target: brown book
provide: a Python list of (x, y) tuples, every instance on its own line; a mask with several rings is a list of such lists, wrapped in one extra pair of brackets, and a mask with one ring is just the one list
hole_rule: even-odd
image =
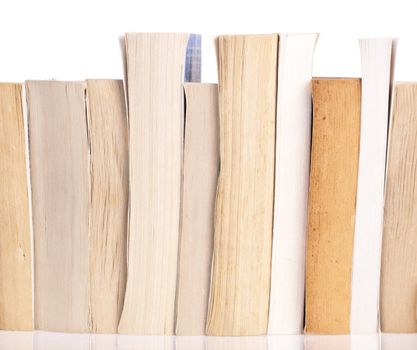
[(29, 131), (34, 240), (35, 296), (35, 325), (37, 329), (53, 331), (89, 332), (88, 263), (88, 248), (89, 164), (89, 145), (85, 109), (85, 84), (81, 82), (28, 81), (26, 85), (29, 109)]
[(122, 80), (87, 80), (87, 101), (88, 127), (90, 143), (90, 181), (89, 228), (89, 267), (90, 331), (102, 333), (116, 333), (122, 310), (126, 280), (126, 263), (127, 222), (129, 190), (128, 183), (128, 148), (127, 121), (123, 85)]
[(275, 120), (277, 85), (277, 69), (278, 35), (247, 35), (243, 36), (221, 36), (218, 41), (219, 83), (220, 151), (221, 164), (216, 197), (214, 246), (211, 286), (206, 331), (208, 335), (248, 335), (265, 334), (267, 330), (269, 302), (272, 238), (274, 182), (275, 134)]
[(355, 218), (355, 206), (357, 187), (360, 123), (361, 83), (360, 79), (317, 79), (312, 80), (313, 108), (313, 122), (308, 224), (306, 267), (306, 332), (311, 333), (340, 334), (349, 333), (350, 315), (352, 258)]
[(179, 253), (179, 265), (177, 289), (176, 335), (204, 335), (207, 313), (208, 298), (210, 285), (214, 224), (214, 206), (219, 166), (218, 93), (218, 88), (216, 84), (188, 83), (184, 85), (186, 102), (186, 115), (184, 149), (183, 191), (182, 202), (181, 235)]
[(392, 107), (391, 114), (386, 179), (384, 225), (381, 270), (380, 305), (380, 319), (382, 331), (392, 333), (417, 333), (417, 322), (416, 311), (417, 292), (416, 288), (417, 282), (417, 215), (416, 211), (417, 199), (417, 167), (417, 137), (417, 83), (401, 83), (394, 86)]
[(25, 126), (22, 105), (22, 84), (0, 83), (0, 170), (1, 174), (0, 199), (0, 330), (29, 330), (33, 329), (32, 302), (32, 256), (30, 226), (26, 157)]

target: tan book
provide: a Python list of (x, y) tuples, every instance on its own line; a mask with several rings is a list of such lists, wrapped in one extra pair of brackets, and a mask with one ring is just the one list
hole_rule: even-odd
[(318, 78), (312, 80), (313, 108), (313, 123), (308, 222), (306, 268), (306, 332), (311, 333), (340, 334), (349, 333), (353, 242), (355, 222), (355, 206), (357, 186), (359, 146), (361, 89), (361, 79), (324, 79)]
[(183, 89), (184, 65), (189, 34), (150, 34), (128, 33), (126, 37), (126, 44), (129, 124), (130, 194), (127, 286), (123, 310), (119, 326), (119, 333), (150, 335), (174, 334), (178, 244), (180, 220), (184, 119), (183, 102)]
[(126, 283), (126, 258), (127, 224), (129, 190), (128, 183), (128, 146), (127, 123), (123, 84), (122, 80), (87, 80), (87, 99), (88, 127), (91, 151), (90, 165), (91, 187), (89, 210), (89, 294), (90, 331), (102, 333), (116, 333), (122, 310)]
[(33, 326), (32, 297), (32, 255), (31, 240), (26, 159), (25, 126), (22, 104), (22, 84), (0, 83), (0, 170), (1, 174), (0, 199), (0, 330), (31, 330)]
[(244, 36), (221, 36), (218, 40), (220, 142), (220, 154), (221, 164), (216, 197), (214, 246), (211, 286), (206, 330), (208, 335), (252, 335), (267, 333), (270, 285), (274, 183), (275, 131), (275, 121), (277, 82), (278, 35), (246, 35)]
[(381, 270), (380, 305), (380, 311), (381, 331), (392, 333), (417, 333), (416, 303), (417, 299), (416, 287), (417, 281), (417, 241), (416, 237), (417, 215), (415, 210), (417, 202), (417, 173), (416, 169), (417, 159), (416, 151), (417, 143), (417, 83), (399, 83), (394, 86), (392, 108), (391, 112), (385, 194), (385, 204), (382, 255)]
[(214, 206), (219, 168), (218, 89), (216, 84), (187, 83), (184, 88), (186, 101), (186, 122), (185, 127), (182, 214), (177, 291), (176, 329), (176, 335), (204, 335), (207, 313), (208, 298), (210, 285), (214, 224)]
[(85, 84), (80, 82), (36, 81), (28, 81), (26, 85), (29, 110), (29, 130), (34, 240), (35, 298), (35, 325), (37, 329), (53, 331), (89, 332), (88, 263), (89, 197), (89, 144), (85, 108)]

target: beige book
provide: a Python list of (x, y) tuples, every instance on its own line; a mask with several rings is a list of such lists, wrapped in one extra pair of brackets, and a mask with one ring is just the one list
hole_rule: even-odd
[(119, 333), (150, 335), (173, 334), (174, 329), (178, 244), (180, 220), (184, 118), (183, 109), (183, 83), (185, 56), (189, 34), (147, 34), (127, 33), (126, 39), (129, 127), (130, 190), (128, 260), (127, 282), (124, 306), (119, 326)]
[(312, 80), (313, 108), (313, 123), (308, 222), (306, 266), (306, 332), (311, 333), (338, 334), (349, 333), (353, 242), (355, 222), (355, 206), (357, 186), (360, 124), (361, 79), (319, 79)]
[(417, 202), (417, 173), (416, 169), (417, 159), (416, 151), (417, 143), (417, 83), (402, 83), (394, 85), (390, 125), (386, 179), (384, 221), (381, 272), (380, 303), (380, 313), (381, 331), (391, 333), (417, 333), (417, 292), (416, 288), (417, 280), (417, 222), (416, 206)]
[(28, 81), (26, 85), (29, 110), (29, 131), (34, 241), (35, 297), (35, 325), (37, 329), (53, 331), (89, 332), (88, 264), (89, 196), (89, 144), (85, 108), (85, 84), (80, 82), (36, 81)]
[(0, 330), (29, 330), (33, 329), (32, 296), (32, 257), (27, 175), (26, 160), (25, 126), (22, 105), (22, 84), (0, 83), (0, 170), (1, 174), (0, 199)]
[(182, 215), (177, 294), (176, 335), (204, 335), (206, 322), (211, 270), (214, 225), (214, 203), (219, 169), (218, 94), (217, 84), (186, 83), (184, 88), (186, 101), (186, 116), (184, 150), (183, 190), (182, 205)]
[(89, 215), (89, 239), (90, 325), (90, 331), (102, 333), (116, 333), (122, 309), (124, 297), (126, 280), (126, 253), (127, 231), (128, 197), (128, 150), (127, 121), (123, 85), (122, 80), (87, 80), (87, 96), (88, 128), (91, 145), (90, 175), (91, 189)]
[(211, 286), (206, 330), (208, 335), (252, 335), (267, 333), (270, 285), (274, 183), (275, 131), (275, 114), (276, 108), (278, 35), (245, 35), (243, 36), (221, 36), (218, 41), (219, 83), (220, 151), (221, 164), (216, 197), (214, 246)]

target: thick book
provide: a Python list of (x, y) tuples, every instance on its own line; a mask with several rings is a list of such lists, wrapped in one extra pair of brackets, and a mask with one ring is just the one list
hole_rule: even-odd
[(90, 146), (90, 184), (89, 225), (89, 296), (90, 332), (107, 333), (116, 333), (122, 310), (125, 292), (127, 263), (126, 259), (127, 239), (127, 223), (129, 190), (127, 117), (126, 112), (123, 84), (122, 80), (86, 80), (88, 128)]
[(383, 219), (384, 193), (388, 124), (390, 90), (392, 71), (393, 39), (389, 38), (361, 39), (360, 46), (362, 69), (361, 114), (358, 178), (355, 223), (355, 229), (352, 272), (351, 308), (350, 333), (376, 333), (379, 329), (379, 297)]
[[(182, 83), (185, 75), (184, 66), (194, 71), (190, 76), (198, 76), (195, 71), (198, 65), (193, 58), (193, 52), (198, 55), (198, 50), (189, 50), (190, 55), (186, 61), (187, 46), (190, 38), (190, 34), (127, 33), (126, 38), (127, 85), (129, 124), (129, 161), (130, 195), (128, 241), (128, 263), (126, 293), (119, 328), (120, 333), (148, 335), (174, 334), (175, 306), (182, 183), (184, 117), (184, 100)], [(191, 39), (191, 45), (197, 44)]]
[(270, 287), (273, 211), (275, 142), (275, 121), (277, 86), (278, 35), (241, 35), (239, 36), (220, 36), (218, 40), (220, 142), (220, 172), (216, 196), (214, 245), (209, 305), (206, 330), (208, 335), (252, 335), (267, 333)]
[(310, 166), (311, 118), (311, 80), (314, 49), (318, 38), (318, 34), (279, 34), (279, 54), (276, 131), (274, 218), (270, 300), (268, 330), (268, 334), (299, 334), (303, 332), (304, 318), (305, 269), (305, 251), (309, 176)]
[(417, 156), (416, 152), (417, 142), (417, 83), (395, 83), (393, 91), (393, 99), (391, 111), (385, 195), (383, 238), (381, 269), (380, 303), (381, 331), (389, 333), (417, 333), (416, 302), (417, 264), (417, 241), (416, 237), (417, 217), (416, 211), (417, 199), (417, 166)]
[(35, 324), (37, 329), (53, 331), (82, 332), (89, 332), (88, 263), (89, 217), (88, 213), (89, 199), (89, 144), (85, 108), (85, 84), (81, 82), (29, 81), (26, 83), (29, 113), (29, 138), (33, 217), (35, 288), (34, 292)]
[(307, 333), (344, 334), (350, 332), (350, 309), (352, 261), (356, 203), (359, 145), (361, 97), (361, 79), (350, 78), (330, 79), (315, 78), (312, 82), (313, 108), (313, 123), (310, 180), (308, 211), (308, 224), (306, 258), (306, 314), (305, 329)]
[(30, 219), (26, 143), (26, 133), (24, 111), (22, 101), (22, 84), (0, 83), (0, 169), (1, 175), (0, 198), (0, 330), (33, 330), (32, 293), (32, 241), (30, 229)]
[(176, 335), (204, 335), (207, 315), (207, 309), (210, 283), (214, 227), (214, 206), (219, 166), (218, 88), (216, 84), (188, 83), (184, 85), (186, 104), (186, 113), (184, 147), (183, 184), (181, 225), (179, 256), (179, 266), (177, 288), (176, 319)]

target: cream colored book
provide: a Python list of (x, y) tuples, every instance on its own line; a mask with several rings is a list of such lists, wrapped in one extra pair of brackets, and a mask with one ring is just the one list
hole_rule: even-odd
[(130, 194), (127, 286), (123, 310), (119, 326), (119, 333), (149, 335), (168, 335), (174, 333), (176, 287), (181, 206), (184, 118), (183, 93), (184, 67), (189, 34), (153, 34), (127, 33), (126, 38), (127, 76), (129, 124)]
[(183, 189), (182, 204), (181, 235), (179, 253), (179, 265), (177, 291), (176, 330), (176, 335), (205, 335), (205, 330), (210, 282), (214, 226), (214, 206), (219, 166), (218, 93), (217, 84), (188, 83), (184, 85), (186, 102), (186, 115), (184, 151)]
[(417, 202), (417, 173), (416, 169), (417, 159), (416, 149), (417, 145), (417, 83), (398, 83), (394, 85), (390, 125), (385, 195), (383, 238), (381, 270), (380, 305), (381, 331), (389, 333), (417, 333), (416, 300), (417, 268), (417, 242), (416, 237), (417, 215), (415, 210)]
[(389, 102), (392, 66), (393, 44), (393, 38), (360, 39), (362, 70), (361, 126), (360, 133), (358, 180), (355, 221), (355, 231), (352, 272), (351, 310), (350, 327), (351, 333), (376, 333), (379, 329), (379, 297), (383, 219), (384, 193), (388, 124)]
[(88, 128), (90, 144), (90, 176), (89, 231), (89, 297), (90, 331), (102, 333), (116, 333), (122, 310), (126, 283), (126, 263), (127, 223), (129, 190), (128, 181), (128, 146), (127, 123), (123, 84), (122, 80), (87, 80), (87, 102)]
[(278, 35), (221, 36), (218, 40), (219, 84), (220, 153), (221, 164), (216, 197), (214, 246), (209, 305), (206, 330), (208, 335), (254, 335), (267, 333), (270, 288), (274, 186), (275, 124), (277, 78)]
[(37, 329), (53, 331), (80, 332), (88, 332), (90, 319), (88, 290), (89, 270), (88, 246), (89, 234), (89, 144), (85, 108), (85, 84), (80, 82), (36, 81), (28, 81), (26, 85), (29, 111), (29, 137), (34, 237), (35, 301), (35, 325)]
[(303, 332), (304, 318), (305, 269), (305, 252), (309, 175), (310, 165), (311, 121), (312, 117), (311, 98), (311, 78), (315, 45), (318, 38), (318, 34), (280, 34), (279, 41), (279, 55), (277, 104), (275, 172), (274, 224), (271, 276), (271, 285), (268, 330), (268, 334), (299, 334)]
[(0, 199), (0, 330), (31, 330), (33, 326), (32, 297), (32, 253), (28, 191), (28, 180), (26, 162), (25, 122), (22, 103), (22, 84), (0, 83), (0, 170), (1, 174)]

